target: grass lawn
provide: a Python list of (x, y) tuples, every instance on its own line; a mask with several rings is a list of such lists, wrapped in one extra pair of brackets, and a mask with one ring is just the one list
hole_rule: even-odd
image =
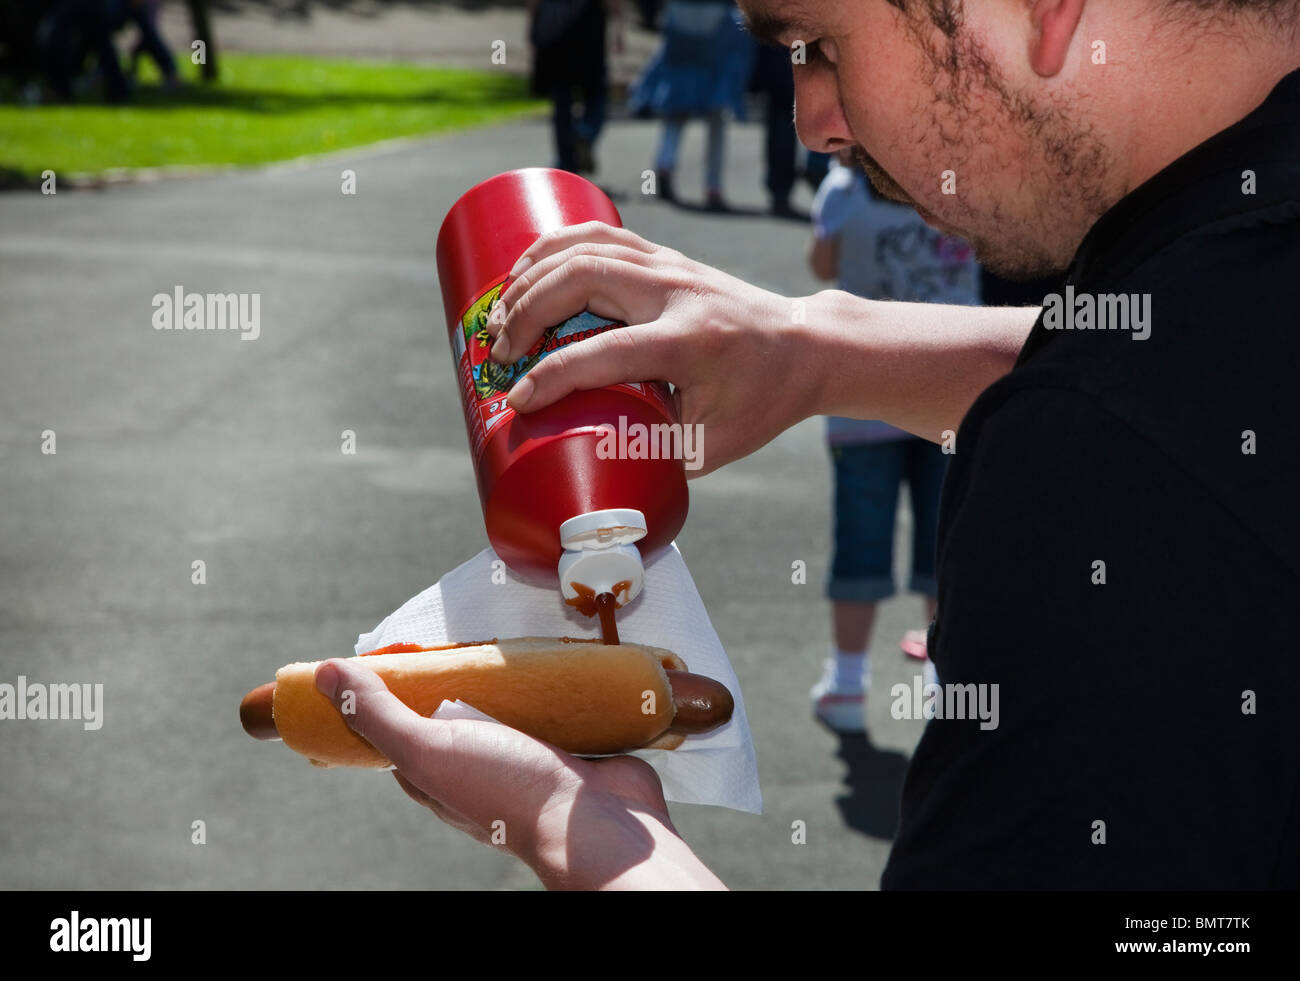
[(145, 59), (133, 102), (112, 107), (87, 100), (78, 104), (27, 106), (0, 103), (0, 182), (35, 183), (44, 169), (54, 170), (60, 177), (99, 174), (114, 168), (258, 164), (394, 138), (457, 129), (538, 110), (546, 104), (528, 96), (527, 79), (501, 72), (477, 71), (390, 62), (368, 62), (316, 57), (222, 52), (220, 81), (213, 86), (198, 83), (196, 67), (178, 57), (185, 86), (172, 92), (161, 88), (152, 63)]

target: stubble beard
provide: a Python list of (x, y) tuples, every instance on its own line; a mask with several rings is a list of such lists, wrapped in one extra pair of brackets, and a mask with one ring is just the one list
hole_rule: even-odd
[[(954, 162), (983, 160), (988, 167), (990, 156), (980, 152), (981, 145), (997, 146), (1009, 127), (1018, 134), (1025, 153), (1019, 159), (1026, 168), (1019, 190), (977, 212), (958, 195), (945, 199), (945, 215), (971, 244), (981, 264), (1006, 279), (1025, 281), (1062, 273), (1086, 231), (1119, 197), (1105, 192), (1113, 158), (1089, 127), (1072, 121), (1063, 107), (1011, 91), (977, 38), (960, 26), (956, 35), (935, 44), (932, 23), (927, 31), (915, 23), (908, 31), (926, 52), (925, 82), (932, 93), (929, 130), (939, 136), (943, 158)], [(852, 149), (856, 161), (881, 197), (917, 208), (917, 201), (859, 144)], [(978, 181), (978, 172), (958, 173), (958, 180)]]

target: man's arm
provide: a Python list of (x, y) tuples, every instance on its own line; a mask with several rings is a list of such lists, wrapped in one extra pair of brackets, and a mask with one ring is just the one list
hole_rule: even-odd
[(487, 330), (496, 339), (492, 359), (508, 363), (535, 343), (545, 329), (583, 309), (635, 327), (607, 332), (567, 347), (538, 363), (510, 392), (511, 405), (521, 412), (543, 407), (575, 390), (650, 379), (670, 381), (677, 389), (682, 422), (707, 426), (710, 451), (697, 477), (758, 449), (784, 430), (813, 414), (836, 414), (885, 421), (935, 442), (958, 425), (978, 393), (1011, 368), (1038, 312), (1030, 308), (997, 309), (879, 302), (831, 290), (795, 300), (764, 290), (621, 229), (593, 221), (544, 234), (520, 257), (511, 283), (489, 317)]
[(1037, 307), (995, 308), (865, 300), (840, 290), (826, 290), (808, 298), (808, 321), (819, 353), (818, 413), (863, 418), (877, 418), (933, 442), (942, 442), (944, 431), (955, 431), (975, 398), (987, 387), (1010, 370), (1040, 311)]

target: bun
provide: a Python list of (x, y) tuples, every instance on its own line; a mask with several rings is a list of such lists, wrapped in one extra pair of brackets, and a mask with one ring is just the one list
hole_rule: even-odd
[[(444, 700), (462, 700), (503, 723), (576, 755), (602, 755), (640, 748), (675, 748), (685, 737), (667, 731), (674, 717), (673, 695), (665, 670), (687, 670), (680, 658), (667, 650), (634, 644), (612, 645), (570, 638), (519, 638), (409, 652), (368, 654), (352, 658), (378, 673), (393, 694), (421, 715), (430, 716)], [(322, 766), (386, 767), (391, 762), (349, 728), (334, 704), (314, 686), (318, 661), (288, 664), (277, 672), (273, 706), (275, 727), (286, 745)]]

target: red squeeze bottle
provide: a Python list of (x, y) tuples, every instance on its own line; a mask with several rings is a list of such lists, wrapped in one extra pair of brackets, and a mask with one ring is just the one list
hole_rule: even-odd
[[(544, 409), (519, 414), (509, 407), (505, 394), (532, 367), (559, 348), (625, 325), (584, 311), (553, 327), (513, 365), (499, 365), (488, 358), (493, 341), (484, 328), (492, 305), (508, 283), (508, 273), (522, 253), (545, 231), (595, 220), (622, 227), (617, 209), (599, 188), (573, 173), (547, 168), (530, 168), (499, 174), (471, 188), (450, 209), (438, 234), (436, 256), (444, 307), (488, 537), (492, 547), (511, 569), (529, 579), (555, 582), (558, 575), (565, 600), (589, 615), (597, 613), (596, 597), (610, 592), (621, 606), (639, 593), (643, 579), (640, 547), (647, 555), (671, 542), (684, 524), (688, 503), (682, 435), (673, 400), (664, 382), (652, 381), (574, 392)], [(662, 452), (671, 440), (660, 438), (637, 439), (638, 433), (665, 435), (676, 431), (675, 453)]]

